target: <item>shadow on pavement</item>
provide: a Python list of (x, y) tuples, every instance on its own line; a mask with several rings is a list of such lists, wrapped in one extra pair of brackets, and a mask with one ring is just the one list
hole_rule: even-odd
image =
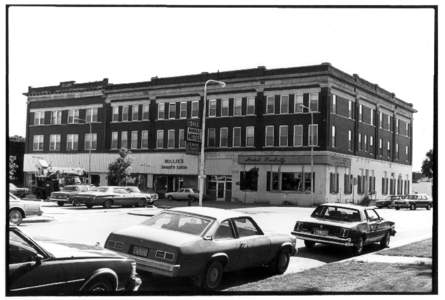
[[(351, 249), (345, 247), (330, 245), (316, 244), (313, 248), (309, 249), (305, 247), (298, 248), (298, 253), (294, 256), (299, 257), (312, 259), (327, 263), (333, 262), (353, 257), (354, 255)], [(372, 244), (364, 247), (363, 254), (367, 254), (375, 251), (382, 250), (378, 244)]]

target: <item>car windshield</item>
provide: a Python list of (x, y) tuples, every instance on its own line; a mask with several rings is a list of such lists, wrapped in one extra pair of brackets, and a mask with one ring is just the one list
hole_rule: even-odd
[(110, 189), (107, 187), (97, 187), (93, 189), (92, 190), (92, 191), (101, 192), (106, 192)]
[(354, 222), (361, 221), (359, 211), (355, 209), (341, 207), (331, 206), (318, 206), (314, 211), (311, 216), (318, 218), (334, 220), (350, 222)]
[(9, 194), (10, 201), (12, 197), (12, 200), (20, 200), (18, 197), (10, 193)]
[(180, 232), (199, 236), (203, 233), (205, 229), (209, 226), (213, 219), (173, 212), (164, 212), (152, 217), (141, 224), (161, 229), (162, 229)]
[(61, 189), (64, 191), (75, 191), (79, 190), (79, 188), (75, 186), (66, 186)]
[(11, 189), (12, 190), (17, 188), (13, 183), (9, 183), (9, 189)]
[(129, 192), (140, 193), (140, 192), (139, 188), (134, 186), (131, 186), (126, 188)]

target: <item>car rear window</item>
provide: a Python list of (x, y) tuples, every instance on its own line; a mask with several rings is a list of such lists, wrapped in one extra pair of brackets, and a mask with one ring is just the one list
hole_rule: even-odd
[(334, 220), (350, 222), (354, 222), (361, 221), (360, 214), (358, 210), (350, 208), (339, 207), (333, 206), (318, 206), (312, 214), (312, 217)]
[(168, 212), (164, 212), (152, 217), (146, 221), (142, 223), (144, 225), (162, 229), (180, 232), (195, 235), (201, 235), (211, 223), (213, 219), (200, 217), (192, 215), (177, 213)]

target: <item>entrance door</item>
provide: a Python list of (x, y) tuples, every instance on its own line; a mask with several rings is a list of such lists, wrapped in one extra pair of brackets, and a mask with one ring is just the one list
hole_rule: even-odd
[(224, 201), (225, 199), (226, 188), (226, 184), (225, 181), (218, 181), (217, 184), (217, 200), (222, 201), (220, 200)]

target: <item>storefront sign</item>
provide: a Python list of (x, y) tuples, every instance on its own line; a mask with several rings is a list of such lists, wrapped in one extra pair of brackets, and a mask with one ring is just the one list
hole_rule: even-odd
[(188, 127), (187, 128), (187, 134), (186, 141), (191, 142), (200, 143), (201, 139), (201, 130), (200, 128)]
[(165, 159), (164, 162), (165, 163), (161, 165), (161, 169), (169, 169), (167, 170), (176, 169), (174, 170), (183, 169), (181, 170), (189, 168), (184, 164), (184, 160), (182, 159)]
[(187, 121), (186, 136), (186, 154), (198, 155), (199, 154), (201, 139), (201, 134), (200, 121), (198, 120), (189, 120)]
[[(238, 155), (238, 164), (257, 165), (265, 164), (268, 165), (306, 165), (311, 163), (311, 155)], [(314, 164), (319, 164), (330, 165), (340, 167), (351, 167), (351, 160), (348, 158), (340, 157), (329, 155), (314, 155), (313, 160)]]

